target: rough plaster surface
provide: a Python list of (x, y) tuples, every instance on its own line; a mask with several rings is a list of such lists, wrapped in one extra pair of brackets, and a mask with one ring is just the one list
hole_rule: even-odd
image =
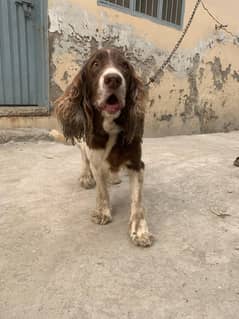
[(41, 319), (45, 318), (64, 319), (104, 319), (108, 318), (135, 319), (234, 319), (238, 317), (239, 307), (239, 232), (238, 228), (239, 214), (239, 169), (232, 165), (234, 158), (239, 155), (239, 132), (225, 134), (173, 137), (157, 139), (144, 139), (144, 157), (146, 169), (144, 197), (149, 225), (156, 238), (154, 246), (148, 249), (141, 249), (132, 245), (127, 236), (129, 213), (129, 190), (126, 176), (123, 176), (123, 183), (112, 188), (113, 223), (101, 227), (90, 222), (90, 211), (94, 208), (95, 190), (82, 190), (79, 186), (80, 153), (76, 147), (47, 142), (35, 143), (11, 143), (0, 146), (0, 319)]
[[(182, 46), (172, 60), (169, 66), (161, 76), (161, 82), (157, 81), (149, 90), (149, 99), (147, 104), (146, 131), (146, 136), (157, 136), (225, 131), (239, 128), (239, 113), (237, 112), (239, 95), (239, 83), (238, 78), (239, 64), (238, 60), (239, 48), (238, 40), (232, 38), (221, 31), (215, 31), (215, 24), (200, 8), (193, 24)], [(53, 100), (60, 95), (92, 51), (103, 46), (115, 46), (124, 51), (145, 82), (163, 62), (181, 34), (174, 29), (157, 24), (141, 18), (133, 17), (115, 10), (97, 6), (95, 2), (72, 0), (66, 2), (62, 0), (51, 0), (49, 4), (49, 16), (50, 26), (49, 30), (50, 46), (51, 93)], [(239, 33), (234, 10), (239, 9), (236, 4), (229, 8), (224, 2), (220, 0), (216, 7), (214, 1), (210, 0), (209, 3), (228, 20), (226, 12), (230, 12), (230, 27), (235, 27), (235, 34)], [(186, 2), (185, 22), (192, 10), (192, 3)]]
[(50, 116), (31, 116), (21, 117), (17, 116), (13, 117), (0, 117), (0, 130), (11, 129), (26, 128), (33, 129), (31, 128), (48, 129), (55, 128), (59, 129), (59, 127), (56, 119), (54, 115)]
[(47, 141), (54, 141), (54, 138), (47, 129), (39, 129), (35, 128), (33, 129), (27, 128), (21, 129), (8, 129), (4, 130), (0, 129), (0, 144), (4, 144), (10, 142), (21, 142), (28, 141), (35, 142), (44, 140)]

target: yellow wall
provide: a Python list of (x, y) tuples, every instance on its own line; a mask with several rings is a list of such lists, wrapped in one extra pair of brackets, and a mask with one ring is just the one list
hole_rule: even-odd
[[(215, 23), (200, 6), (192, 25), (182, 45), (159, 81), (150, 87), (146, 118), (146, 136), (155, 136), (225, 131), (239, 128), (239, 114), (238, 110), (239, 92), (239, 41), (222, 31), (215, 31)], [(161, 25), (146, 19), (132, 16), (106, 7), (98, 6), (96, 0), (49, 0), (50, 42), (51, 95), (53, 99), (59, 95), (82, 65), (92, 51), (101, 46), (115, 46), (123, 49), (143, 79), (147, 80), (162, 63), (180, 36), (182, 32), (171, 27)], [(233, 33), (239, 34), (239, 24), (238, 20), (239, 2), (232, 0), (228, 1), (220, 0), (206, 0), (207, 7), (221, 19), (224, 24), (228, 24)], [(184, 26), (188, 20), (196, 0), (186, 0)]]

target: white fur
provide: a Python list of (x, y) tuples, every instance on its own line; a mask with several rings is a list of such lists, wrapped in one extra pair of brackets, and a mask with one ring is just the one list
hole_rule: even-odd
[(114, 121), (115, 117), (117, 117), (117, 114), (111, 115), (110, 116), (107, 112), (103, 112), (104, 119), (103, 122), (103, 127), (105, 131), (109, 134), (109, 138), (106, 145), (105, 149), (96, 150), (94, 149), (90, 149), (84, 141), (83, 146), (83, 147), (85, 151), (88, 161), (89, 160), (90, 164), (94, 166), (95, 168), (99, 169), (102, 167), (108, 167), (108, 163), (106, 163), (106, 160), (117, 139), (117, 136), (121, 129), (120, 128)]
[(103, 122), (103, 127), (105, 131), (109, 134), (109, 138), (106, 145), (105, 149), (95, 150), (97, 149), (90, 149), (87, 144), (83, 140), (79, 141), (80, 140), (75, 139), (76, 144), (78, 145), (81, 151), (82, 155), (82, 172), (85, 176), (86, 171), (89, 170), (92, 165), (97, 169), (106, 169), (108, 168), (108, 164), (106, 160), (111, 150), (116, 142), (118, 133), (122, 130), (121, 129), (114, 121), (114, 119), (118, 117), (118, 112), (112, 115), (104, 111), (102, 111), (104, 119)]
[(105, 86), (104, 81), (104, 79), (107, 74), (116, 74), (120, 76), (122, 80), (122, 86), (126, 86), (125, 80), (122, 74), (117, 68), (110, 66), (111, 67), (107, 67), (104, 71), (100, 77), (99, 82), (99, 89), (102, 90), (103, 90)]

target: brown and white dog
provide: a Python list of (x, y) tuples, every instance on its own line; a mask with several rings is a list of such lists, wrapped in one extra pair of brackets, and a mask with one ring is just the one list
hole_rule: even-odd
[(92, 188), (96, 182), (97, 196), (96, 208), (92, 218), (95, 223), (103, 225), (112, 221), (110, 204), (107, 186), (107, 176), (109, 172), (116, 173), (123, 167), (127, 169), (129, 174), (131, 185), (130, 237), (135, 244), (141, 246), (151, 246), (153, 238), (148, 229), (144, 214), (144, 210), (142, 202), (142, 195), (144, 164), (141, 159), (141, 148), (144, 120), (144, 92), (143, 85), (136, 75), (133, 67), (117, 49), (98, 49), (88, 60), (61, 97), (56, 101), (56, 114), (62, 126), (63, 132), (66, 138), (79, 143), (81, 149), (83, 164), (80, 181), (83, 188)]

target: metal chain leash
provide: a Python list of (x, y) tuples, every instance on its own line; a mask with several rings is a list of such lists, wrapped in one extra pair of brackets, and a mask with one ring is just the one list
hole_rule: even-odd
[(217, 24), (215, 25), (215, 29), (218, 30), (222, 29), (224, 31), (230, 35), (238, 41), (239, 39), (239, 37), (231, 32), (228, 28), (228, 25), (222, 24), (219, 20), (215, 15), (216, 14), (212, 14), (206, 6), (203, 0), (201, 0), (201, 3), (203, 8), (207, 13)]
[(181, 36), (177, 42), (173, 49), (166, 60), (163, 63), (159, 69), (155, 72), (154, 76), (149, 78), (149, 80), (146, 84), (146, 86), (148, 86), (156, 80), (156, 79), (169, 63), (172, 57), (175, 53), (181, 44), (189, 28), (190, 27), (196, 12), (201, 2), (201, 0), (197, 0), (195, 4), (194, 8), (187, 24), (183, 31), (182, 35)]

